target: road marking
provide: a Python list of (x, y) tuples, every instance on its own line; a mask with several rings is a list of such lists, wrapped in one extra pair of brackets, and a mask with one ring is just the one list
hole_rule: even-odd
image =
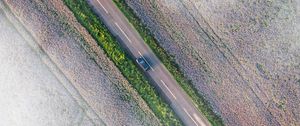
[[(115, 22), (115, 24), (122, 33), (123, 33), (130, 43), (132, 43), (132, 42), (127, 35), (121, 28), (118, 24), (118, 23)], [(200, 125), (201, 126), (205, 126), (205, 125), (198, 116), (194, 113), (193, 115), (194, 117)], [(174, 98), (176, 100), (177, 98), (176, 97), (167, 86), (163, 80), (160, 80), (167, 89), (171, 94)], [(192, 117), (187, 111), (184, 107), (183, 109), (185, 112), (192, 120), (196, 125), (197, 126), (198, 126), (198, 125), (194, 119)], [(152, 70), (153, 72), (154, 70), (147, 61), (144, 57), (140, 52), (141, 51), (138, 51), (139, 55), (143, 58), (150, 67)], [(99, 0), (97, 0), (97, 1), (106, 13), (108, 14), (108, 11), (107, 10)]]
[(108, 11), (106, 9), (99, 0), (97, 0), (97, 1), (107, 14), (108, 14)]
[(198, 126), (198, 125), (194, 119), (192, 117), (187, 111), (184, 107), (183, 109), (185, 112), (192, 120), (196, 125), (197, 126)]
[(118, 24), (118, 23), (115, 22), (115, 24), (122, 33), (123, 33), (130, 43), (132, 43), (132, 42), (126, 34), (121, 28)]
[(205, 126), (205, 125), (199, 117), (199, 116), (194, 113), (193, 115), (196, 120), (201, 126)]
[(143, 58), (150, 67), (153, 72), (154, 70), (148, 62), (141, 53), (142, 52), (138, 51), (139, 55)]
[(162, 79), (161, 81), (163, 84), (171, 94), (174, 98), (176, 101), (177, 98), (176, 97), (167, 86)]

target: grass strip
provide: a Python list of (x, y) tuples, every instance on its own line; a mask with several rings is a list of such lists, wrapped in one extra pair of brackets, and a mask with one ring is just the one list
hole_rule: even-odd
[(222, 126), (224, 125), (223, 121), (220, 116), (215, 113), (214, 113), (212, 108), (207, 100), (205, 100), (203, 96), (197, 92), (197, 89), (193, 86), (191, 81), (186, 78), (185, 78), (183, 73), (179, 68), (178, 64), (176, 63), (174, 58), (170, 55), (160, 46), (147, 27), (143, 24), (139, 18), (134, 12), (127, 4), (125, 0), (113, 0), (114, 2), (118, 7), (124, 14), (132, 25), (135, 27), (144, 40), (153, 51), (159, 58), (173, 76), (180, 85), (192, 99), (194, 102), (196, 106), (205, 116), (213, 126)]
[(168, 104), (162, 100), (162, 98), (158, 96), (158, 94), (153, 87), (152, 87), (147, 79), (138, 68), (134, 63), (133, 59), (126, 53), (117, 41), (115, 37), (114, 38), (108, 29), (97, 15), (93, 11), (85, 0), (63, 0), (65, 4), (72, 11), (76, 18), (87, 30), (97, 42), (100, 47), (104, 50), (106, 54), (114, 63), (118, 67), (121, 72), (127, 79), (146, 102), (151, 109), (158, 118), (161, 121), (162, 125), (171, 126), (175, 126), (182, 125), (178, 118), (174, 113)]

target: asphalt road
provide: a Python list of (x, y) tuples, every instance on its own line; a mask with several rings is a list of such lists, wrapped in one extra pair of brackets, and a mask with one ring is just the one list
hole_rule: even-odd
[(120, 39), (123, 45), (127, 47), (128, 51), (136, 58), (142, 56), (147, 60), (151, 67), (151, 69), (146, 72), (153, 81), (156, 87), (159, 87), (160, 91), (165, 97), (175, 112), (179, 117), (184, 124), (188, 126), (208, 126), (211, 124), (207, 120), (197, 109), (194, 105), (190, 97), (184, 92), (176, 81), (160, 61), (146, 44), (138, 33), (130, 24), (126, 18), (120, 10), (116, 6), (111, 0), (89, 0), (90, 4), (96, 12), (102, 19), (111, 32)]

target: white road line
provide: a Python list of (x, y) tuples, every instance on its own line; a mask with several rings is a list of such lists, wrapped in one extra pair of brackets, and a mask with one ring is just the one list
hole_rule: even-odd
[(153, 72), (154, 70), (148, 62), (141, 53), (142, 52), (138, 51), (139, 54), (145, 61), (150, 67)]
[(106, 9), (99, 0), (97, 0), (97, 1), (107, 14), (108, 14), (108, 11)]
[(162, 84), (164, 85), (174, 98), (176, 101), (177, 98), (176, 97), (167, 86), (164, 82), (165, 81), (161, 80)]
[(185, 112), (192, 120), (196, 125), (197, 126), (198, 126), (198, 125), (194, 119), (192, 117), (187, 111), (184, 107), (183, 109)]
[(199, 117), (199, 116), (194, 113), (193, 115), (196, 120), (201, 126), (205, 126), (205, 125)]
[(132, 42), (126, 34), (121, 28), (118, 24), (118, 23), (115, 22), (115, 24), (122, 33), (123, 33), (130, 43), (132, 43)]

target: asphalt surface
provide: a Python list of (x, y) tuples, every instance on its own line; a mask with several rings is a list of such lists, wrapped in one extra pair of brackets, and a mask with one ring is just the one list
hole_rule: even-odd
[(153, 81), (156, 87), (158, 87), (163, 95), (184, 124), (188, 126), (210, 126), (210, 124), (207, 120), (197, 109), (194, 105), (191, 99), (183, 90), (157, 57), (155, 55), (151, 50), (146, 44), (136, 30), (131, 25), (123, 14), (116, 6), (111, 0), (89, 0), (90, 4), (96, 12), (102, 19), (111, 32), (120, 39), (122, 43), (135, 58), (142, 57), (146, 59), (149, 65), (150, 63), (151, 69), (146, 72)]

